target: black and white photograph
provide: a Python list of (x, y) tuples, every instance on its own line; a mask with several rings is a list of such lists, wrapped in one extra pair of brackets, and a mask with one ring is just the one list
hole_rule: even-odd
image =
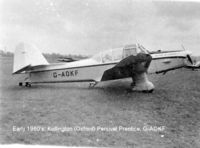
[(144, 0), (13, 0), (0, 0), (0, 147), (8, 148), (21, 147), (35, 148), (40, 147), (121, 147), (144, 148), (200, 148), (200, 1)]

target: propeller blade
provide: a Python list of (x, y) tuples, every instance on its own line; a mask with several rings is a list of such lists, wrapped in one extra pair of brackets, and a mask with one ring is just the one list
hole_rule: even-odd
[(193, 65), (194, 64), (192, 59), (190, 55), (187, 55), (188, 61)]

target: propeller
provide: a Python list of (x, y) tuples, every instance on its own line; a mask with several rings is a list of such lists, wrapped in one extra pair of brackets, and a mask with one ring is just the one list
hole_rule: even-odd
[[(188, 54), (187, 53), (187, 58), (191, 65), (195, 64), (194, 63), (190, 55)], [(185, 47), (182, 45), (181, 45), (184, 51), (186, 51)]]
[(194, 63), (190, 55), (188, 53), (187, 57), (189, 62), (193, 65)]

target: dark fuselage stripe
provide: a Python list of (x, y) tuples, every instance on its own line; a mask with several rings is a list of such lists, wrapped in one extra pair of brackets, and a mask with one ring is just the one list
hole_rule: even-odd
[(187, 57), (181, 56), (174, 56), (172, 57), (156, 57), (151, 60), (164, 59), (170, 59), (168, 58), (172, 59), (181, 58), (183, 59)]
[(91, 79), (88, 79), (84, 80), (74, 80), (60, 81), (48, 81), (34, 82), (29, 82), (33, 84), (34, 83), (63, 83), (70, 82), (68, 83), (75, 82), (97, 82), (95, 80)]

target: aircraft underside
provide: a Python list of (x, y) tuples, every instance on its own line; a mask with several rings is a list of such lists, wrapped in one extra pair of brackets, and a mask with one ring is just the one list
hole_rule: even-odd
[[(91, 82), (89, 87), (93, 87), (100, 82), (114, 80), (126, 78), (132, 78), (131, 90), (136, 91), (144, 91), (151, 92), (154, 88), (153, 83), (149, 81), (147, 73), (157, 73), (179, 68), (183, 67), (183, 58), (174, 58), (156, 59), (152, 59), (148, 54), (145, 58), (143, 54), (139, 59), (140, 61), (139, 63), (136, 56), (130, 56), (118, 63), (114, 63), (98, 65), (73, 68), (60, 69), (54, 70), (35, 71), (27, 73), (26, 79), (24, 82), (27, 86), (31, 86), (31, 84), (42, 83), (56, 83), (79, 82)], [(161, 67), (160, 69), (156, 69), (156, 65)]]

